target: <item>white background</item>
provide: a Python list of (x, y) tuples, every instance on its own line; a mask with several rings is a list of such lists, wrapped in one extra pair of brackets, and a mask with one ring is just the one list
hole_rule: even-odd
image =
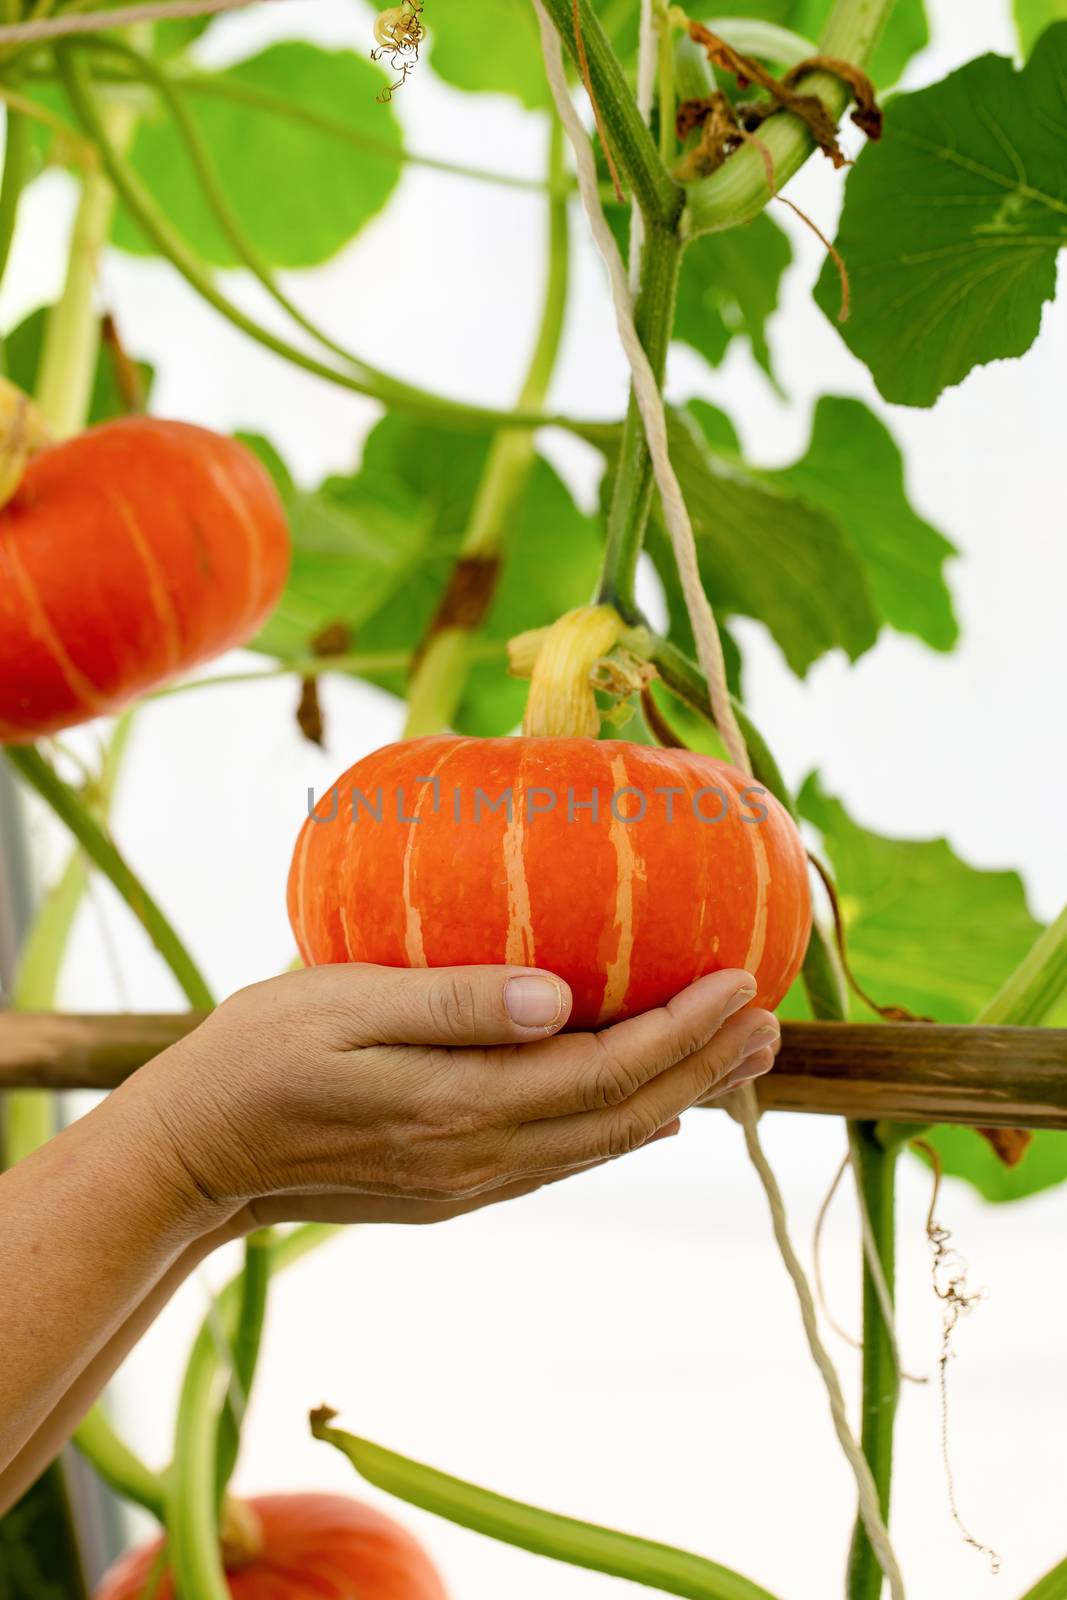
[[(675, 1142), (543, 1195), (439, 1230), (351, 1232), (278, 1285), (238, 1486), (243, 1491), (327, 1487), (364, 1493), (341, 1458), (307, 1436), (307, 1408), (328, 1400), (353, 1430), (431, 1463), (537, 1503), (690, 1547), (746, 1572), (786, 1600), (823, 1600), (840, 1593), (853, 1499), (757, 1188), (734, 1127), (720, 1114), (698, 1114)], [(1062, 375), (1067, 361), (1067, 305), (1048, 309), (1039, 346), (1021, 361), (981, 369), (927, 413), (880, 407), (907, 451), (912, 500), (962, 551), (950, 570), (964, 637), (950, 658), (890, 634), (855, 668), (832, 656), (798, 684), (758, 625), (744, 624), (750, 705), (793, 781), (817, 765), (861, 821), (898, 835), (943, 835), (972, 863), (1022, 870), (1035, 913), (1052, 916), (1067, 896), (1062, 709), (1066, 668)], [(1065, 1190), (999, 1210), (951, 1184), (941, 1207), (988, 1298), (960, 1332), (952, 1383), (952, 1447), (964, 1517), (1004, 1558), (997, 1581), (952, 1528), (940, 1460), (935, 1385), (905, 1387), (899, 1427), (894, 1528), (913, 1600), (1011, 1600), (1065, 1552)], [(122, 844), (195, 948), (220, 994), (285, 966), (293, 952), (283, 906), (284, 874), (307, 791), (400, 730), (399, 706), (361, 686), (329, 684), (329, 754), (319, 756), (295, 734), (291, 684), (196, 692), (152, 705), (140, 718), (114, 822)], [(334, 262), (290, 285), (342, 341), (399, 374), (469, 398), (508, 403), (524, 364), (541, 272), (542, 219), (537, 198), (409, 169), (389, 210)], [(251, 427), (273, 437), (306, 480), (353, 464), (376, 407), (298, 374), (227, 329), (163, 266), (108, 257), (103, 288), (131, 347), (159, 365), (155, 409), (222, 428)], [(731, 410), (754, 460), (783, 463), (804, 448), (812, 399), (824, 391), (875, 399), (871, 382), (809, 299), (820, 249), (780, 208), (797, 252), (771, 332), (789, 403), (780, 402), (738, 348), (717, 373), (683, 350), (672, 359), (672, 395), (703, 394)], [(422, 69), (397, 102), (417, 149), (533, 175), (540, 171), (544, 124), (503, 99), (454, 95)], [(106, 890), (98, 890), (79, 927), (61, 998), (72, 1009), (168, 1009), (180, 1003), (169, 977)], [(625, 1590), (613, 1580), (542, 1562), (400, 1507), (440, 1562), (455, 1600), (589, 1600)], [(618, 414), (625, 388), (600, 272), (576, 215), (575, 292), (553, 402), (574, 413)], [(204, 1281), (183, 1292), (128, 1364), (114, 1398), (128, 1437), (155, 1462), (165, 1461), (182, 1356), (206, 1303)], [(72, 199), (67, 179), (52, 174), (30, 192), (2, 308), (5, 325), (57, 292)], [(923, 1232), (928, 1179), (906, 1160), (900, 1207), (900, 1334), (909, 1369), (933, 1376), (940, 1328)], [(843, 1147), (843, 1128), (828, 1120), (774, 1117), (763, 1125), (802, 1247)], [(219, 22), (204, 54), (230, 60), (269, 38), (301, 36), (366, 49), (370, 11), (338, 0), (309, 0)], [(982, 49), (1013, 50), (1006, 3), (932, 1), (936, 44), (911, 66), (909, 84), (930, 82)], [(856, 1219), (842, 1199), (828, 1232), (827, 1275), (838, 1316), (856, 1325)], [(789, 192), (832, 230), (840, 179), (814, 160)], [(543, 443), (590, 505), (596, 464), (580, 445), (554, 436)], [(34, 838), (46, 868), (61, 858), (61, 840), (35, 815)], [(856, 1394), (857, 1360), (834, 1340), (849, 1393)], [(229, 286), (267, 319), (258, 294), (236, 276)]]

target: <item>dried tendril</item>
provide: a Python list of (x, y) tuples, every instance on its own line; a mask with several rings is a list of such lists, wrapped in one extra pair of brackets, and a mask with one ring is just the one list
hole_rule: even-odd
[(422, 0), (403, 0), (402, 4), (388, 8), (379, 14), (374, 25), (374, 35), (378, 45), (371, 53), (371, 60), (377, 62), (386, 60), (395, 79), (382, 90), (377, 97), (378, 103), (388, 103), (396, 91), (402, 87), (418, 62), (420, 46), (425, 36)]

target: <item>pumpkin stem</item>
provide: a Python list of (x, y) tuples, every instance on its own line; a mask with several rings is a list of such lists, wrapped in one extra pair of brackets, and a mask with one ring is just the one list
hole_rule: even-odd
[(600, 663), (620, 644), (629, 644), (636, 630), (630, 629), (611, 605), (584, 606), (567, 613), (549, 628), (520, 634), (509, 643), (509, 667), (513, 675), (532, 678), (523, 726), (525, 735), (557, 737), (598, 737), (601, 718), (593, 689), (603, 681), (598, 675)]
[(227, 1497), (223, 1506), (219, 1535), (224, 1568), (227, 1572), (238, 1571), (252, 1564), (262, 1552), (264, 1539), (261, 1519), (248, 1503)]
[(29, 460), (53, 441), (44, 413), (22, 390), (8, 380), (0, 378), (0, 507), (7, 504), (16, 492)]

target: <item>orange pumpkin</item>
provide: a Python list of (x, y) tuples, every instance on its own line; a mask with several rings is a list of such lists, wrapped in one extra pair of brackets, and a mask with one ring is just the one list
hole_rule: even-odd
[[(323, 1494), (265, 1496), (248, 1502), (263, 1536), (261, 1549), (227, 1571), (228, 1587), (235, 1600), (374, 1600), (448, 1600), (443, 1583), (419, 1543), (396, 1522), (372, 1508), (351, 1499)], [(158, 1541), (121, 1559), (95, 1591), (94, 1600), (141, 1600), (164, 1543)], [(173, 1580), (168, 1571), (153, 1592), (157, 1600), (175, 1600)]]
[(317, 804), (298, 838), (287, 891), (290, 917), (304, 963), (365, 962), (409, 967), (481, 963), (536, 965), (566, 978), (575, 996), (571, 1026), (595, 1027), (662, 1003), (697, 977), (724, 968), (745, 968), (758, 979), (757, 1005), (776, 1007), (798, 973), (807, 945), (812, 917), (805, 850), (792, 819), (771, 795), (729, 765), (689, 752), (582, 738), (467, 738), (440, 736), (391, 745), (357, 762)]
[(270, 478), (256, 458), (239, 442), (184, 423), (132, 416), (100, 425), (40, 453), (30, 462), (13, 497), (0, 511), (0, 742), (21, 743), (118, 709), (138, 695), (253, 636), (273, 608), (286, 580), (290, 548), (284, 513)]

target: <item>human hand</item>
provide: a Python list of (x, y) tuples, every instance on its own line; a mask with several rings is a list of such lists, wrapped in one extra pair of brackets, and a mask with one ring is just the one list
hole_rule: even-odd
[(549, 973), (512, 966), (401, 970), (355, 964), (295, 972), (242, 990), (225, 1002), (196, 1032), (138, 1073), (130, 1085), (205, 1211), (205, 1227), (231, 1217), (235, 1232), (287, 1220), (420, 1222), (442, 1220), (519, 1194), (625, 1154), (677, 1131), (680, 1113), (770, 1069), (779, 1036), (777, 1020), (768, 1011), (744, 1010), (756, 988), (746, 973), (728, 970), (699, 980), (663, 1007), (596, 1033), (560, 1034), (571, 1010), (568, 987)]

